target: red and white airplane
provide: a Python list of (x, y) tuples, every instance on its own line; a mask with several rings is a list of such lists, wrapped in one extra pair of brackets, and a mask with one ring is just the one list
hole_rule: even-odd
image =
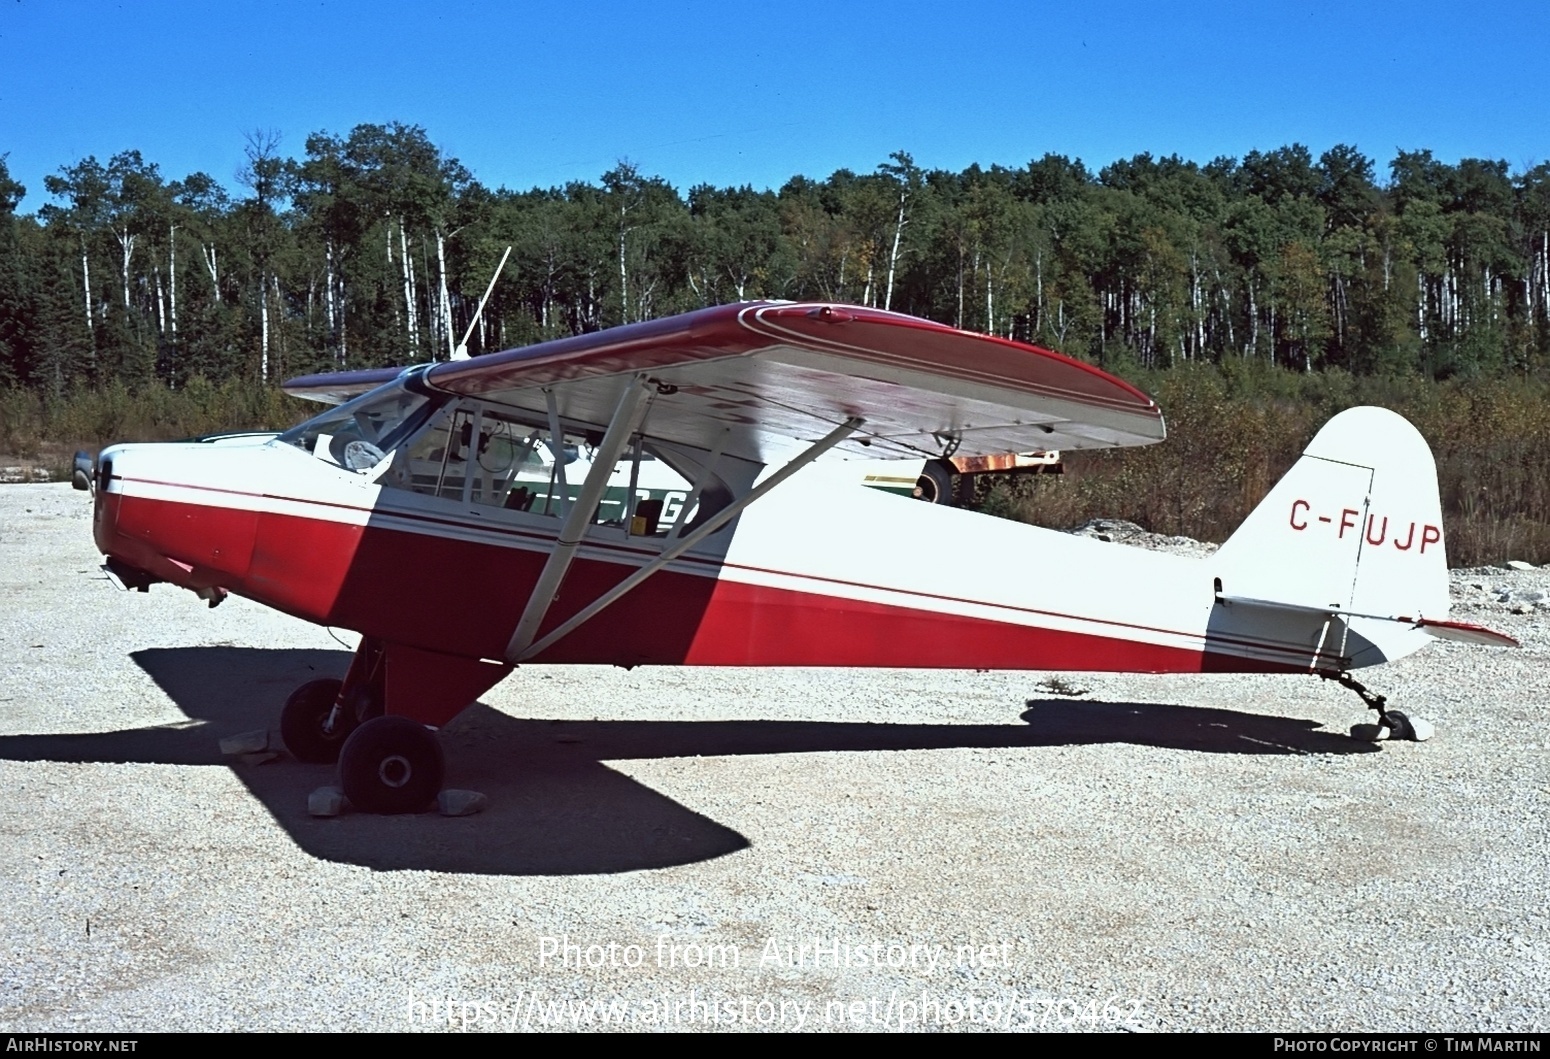
[[(872, 309), (822, 304), (755, 303), (727, 306), (474, 358), (396, 370), (348, 372), (292, 379), (287, 391), (338, 406), (285, 433), (109, 447), (97, 458), (94, 535), (112, 573), (130, 587), (170, 581), (215, 603), (232, 591), (312, 622), (356, 630), (363, 636), (345, 679), (306, 683), (285, 703), (280, 732), (303, 761), (338, 761), (343, 790), (358, 809), (416, 812), (440, 791), (444, 767), (435, 731), (520, 664), (932, 667), (1147, 672), (1304, 672), (1342, 681), (1380, 713), (1368, 736), (1428, 734), (1350, 678), (1350, 671), (1406, 656), (1436, 636), (1510, 646), (1509, 637), (1448, 619), (1447, 567), (1434, 463), (1424, 439), (1400, 415), (1362, 407), (1335, 416), (1241, 528), (1211, 557), (1198, 560), (1119, 546), (864, 489), (844, 460), (916, 459), (1152, 444), (1165, 438), (1161, 411), (1145, 394), (1098, 369), (1045, 350)], [(693, 487), (670, 525), (641, 483), (655, 460)], [(585, 473), (568, 482), (564, 454), (581, 451)]]

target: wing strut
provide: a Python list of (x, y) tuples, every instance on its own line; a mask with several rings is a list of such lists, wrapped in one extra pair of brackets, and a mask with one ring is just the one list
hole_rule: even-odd
[[(620, 398), (603, 439), (594, 453), (592, 466), (574, 502), (570, 504), (555, 547), (550, 553), (528, 600), (506, 652), (506, 657), (514, 661), (532, 642), (555, 597), (597, 508), (618, 459), (641, 421), (648, 394), (645, 375), (637, 375)], [(550, 415), (556, 467), (560, 467), (564, 459), (558, 416), (550, 394)], [(559, 478), (563, 488), (563, 472)]]
[(549, 504), (555, 493), (557, 484), (559, 497), (559, 515), (563, 518), (568, 516), (570, 509), (565, 469), (564, 438), (560, 423), (557, 400), (553, 389), (547, 388), (543, 390), (546, 401), (547, 415), (550, 428), (550, 445), (552, 452), (554, 470), (544, 513), (548, 513)]
[(514, 636), (506, 656), (509, 663), (516, 664), (538, 655), (636, 587), (667, 564), (705, 539), (779, 484), (854, 433), (864, 422), (863, 418), (853, 416), (800, 454), (745, 495), (719, 511), (692, 532), (678, 539), (660, 555), (601, 596), (536, 643), (525, 641), (519, 646), (520, 636)]

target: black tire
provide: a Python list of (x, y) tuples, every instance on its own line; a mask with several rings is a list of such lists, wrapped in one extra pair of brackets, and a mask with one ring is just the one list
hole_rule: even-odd
[(1396, 710), (1390, 710), (1383, 713), (1382, 717), (1391, 731), (1391, 739), (1415, 741), (1415, 732), (1406, 713)]
[(914, 491), (915, 498), (928, 503), (951, 505), (955, 498), (955, 490), (956, 470), (946, 460), (934, 460), (925, 464)]
[(386, 814), (408, 813), (423, 810), (441, 790), (444, 777), (444, 758), (437, 736), (423, 725), (401, 716), (383, 716), (364, 722), (346, 739), (339, 756), (340, 786), (353, 807), (359, 811)]
[(342, 683), (339, 679), (328, 678), (311, 681), (298, 687), (287, 700), (282, 710), (280, 721), (281, 738), (289, 752), (300, 761), (319, 764), (328, 764), (337, 761), (343, 743), (357, 723), (350, 710), (342, 710), (331, 733), (324, 731), (324, 726), (337, 698)]

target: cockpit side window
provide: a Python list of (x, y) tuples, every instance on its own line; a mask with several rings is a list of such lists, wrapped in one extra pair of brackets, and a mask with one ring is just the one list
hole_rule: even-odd
[(417, 430), (433, 409), (435, 402), (423, 395), (410, 392), (399, 382), (370, 392), (315, 417), (280, 435), (278, 441), (295, 446), (321, 459), (352, 471), (365, 472), (377, 466), (402, 440)]
[(520, 480), (533, 478), (543, 471), (547, 449), (543, 447), (543, 434), (498, 408), (471, 400), (445, 406), (416, 437), (408, 439), (382, 483), (428, 495), (474, 504), (521, 509), (530, 493), (519, 493)]
[[(403, 440), (380, 481), (385, 485), (464, 504), (555, 517), (566, 515), (591, 470), (597, 434), (566, 432), (557, 447), (546, 424), (534, 422), (533, 414), (478, 400), (465, 399), (445, 404), (421, 426), (418, 433)], [(593, 521), (634, 536), (668, 537), (683, 532), (732, 501), (733, 492), (716, 468), (705, 471), (705, 455), (637, 438), (612, 469)]]

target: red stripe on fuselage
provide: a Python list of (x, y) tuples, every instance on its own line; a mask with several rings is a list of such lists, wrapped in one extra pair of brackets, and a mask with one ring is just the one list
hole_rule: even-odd
[[(1078, 633), (663, 570), (533, 660), (554, 663), (1028, 669), (1151, 672), (1306, 671), (1307, 663), (1280, 665), (1240, 656), (1136, 642), (1122, 637)], [(220, 579), (225, 587), (307, 620), (349, 628), (396, 643), (473, 658), (500, 658), (545, 559), (544, 551), (265, 512), (260, 517), (248, 576)], [(579, 557), (545, 621), (543, 632), (556, 627), (639, 566)], [(221, 524), (206, 506), (122, 496), (119, 510), (170, 543), (178, 527)]]

